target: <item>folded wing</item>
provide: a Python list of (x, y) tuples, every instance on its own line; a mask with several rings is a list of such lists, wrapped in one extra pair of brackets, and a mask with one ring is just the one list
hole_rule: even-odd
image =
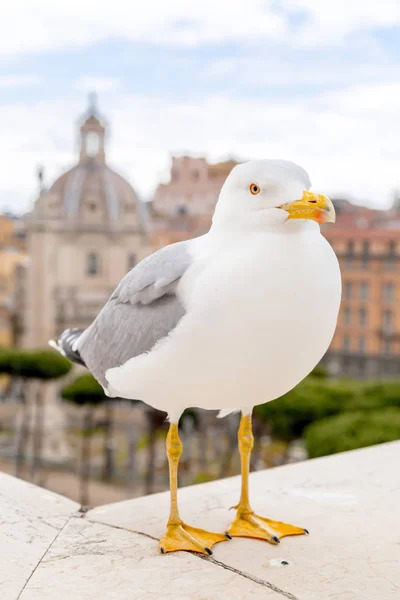
[(117, 288), (90, 327), (84, 331), (68, 330), (62, 334), (58, 343), (61, 351), (76, 362), (83, 362), (98, 381), (107, 389), (105, 374), (108, 369), (122, 365), (128, 360), (149, 350), (161, 339), (169, 334), (176, 326), (186, 312), (177, 294), (177, 287), (181, 278), (193, 261), (191, 247), (194, 240), (169, 245), (143, 260), (123, 278)]

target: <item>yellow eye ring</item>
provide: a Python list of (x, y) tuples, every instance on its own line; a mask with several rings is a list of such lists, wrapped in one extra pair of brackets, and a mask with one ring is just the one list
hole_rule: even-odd
[(253, 183), (249, 185), (249, 187), (251, 194), (256, 195), (261, 191), (259, 186), (257, 184)]

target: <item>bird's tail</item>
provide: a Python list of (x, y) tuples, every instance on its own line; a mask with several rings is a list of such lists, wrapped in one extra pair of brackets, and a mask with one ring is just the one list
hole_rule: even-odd
[(84, 330), (82, 329), (72, 328), (74, 329), (68, 329), (63, 332), (58, 340), (59, 341), (51, 340), (48, 342), (49, 346), (55, 349), (68, 359), (73, 362), (81, 365), (86, 366), (84, 362), (77, 349), (77, 342)]

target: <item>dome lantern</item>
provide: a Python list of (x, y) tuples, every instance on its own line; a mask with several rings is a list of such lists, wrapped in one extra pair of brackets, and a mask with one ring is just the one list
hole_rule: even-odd
[(92, 93), (89, 96), (89, 104), (88, 109), (85, 114), (85, 119), (80, 128), (80, 136), (81, 140), (80, 153), (80, 162), (95, 161), (105, 163), (105, 157), (104, 143), (105, 137), (105, 128), (100, 118), (97, 108), (97, 101), (96, 94)]

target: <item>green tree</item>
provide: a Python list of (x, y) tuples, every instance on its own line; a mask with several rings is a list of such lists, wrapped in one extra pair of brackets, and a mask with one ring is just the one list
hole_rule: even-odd
[(309, 455), (312, 458), (336, 453), (400, 439), (400, 410), (393, 408), (385, 408), (378, 410), (369, 410), (365, 412), (349, 412), (323, 419), (308, 426), (303, 434)]
[(89, 374), (78, 377), (75, 381), (61, 389), (61, 394), (64, 399), (83, 409), (83, 423), (81, 453), (80, 478), (80, 502), (83, 507), (89, 505), (89, 489), (90, 471), (91, 449), (91, 440), (94, 429), (94, 423), (93, 416), (94, 408), (107, 402), (107, 396), (105, 396), (103, 389), (93, 376)]

